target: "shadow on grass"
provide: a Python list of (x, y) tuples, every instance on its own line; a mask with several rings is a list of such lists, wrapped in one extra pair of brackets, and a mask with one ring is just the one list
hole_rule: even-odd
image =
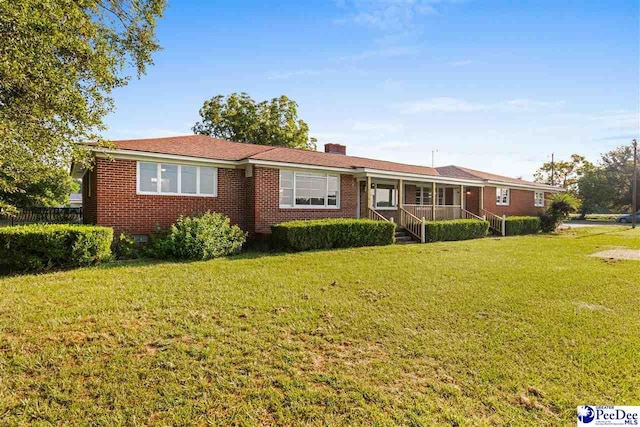
[(622, 231), (631, 230), (631, 227), (618, 227), (613, 229), (601, 232), (595, 233), (591, 233), (576, 237), (576, 239), (581, 239), (594, 237), (611, 234), (616, 234)]

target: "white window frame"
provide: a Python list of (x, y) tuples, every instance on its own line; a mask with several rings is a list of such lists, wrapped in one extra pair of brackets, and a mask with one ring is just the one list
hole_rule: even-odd
[[(510, 204), (510, 197), (511, 193), (509, 188), (505, 187), (496, 187), (496, 206), (509, 206)], [(504, 201), (505, 197), (506, 194), (506, 202)]]
[(436, 192), (437, 193), (436, 198), (436, 206), (446, 206), (446, 187), (437, 187)]
[[(279, 188), (278, 196), (280, 200), (280, 193), (283, 189), (281, 185), (282, 181), (282, 172), (291, 172), (293, 176), (292, 188), (286, 188), (292, 190), (292, 201), (290, 205), (280, 204), (279, 200), (279, 208), (284, 209), (310, 209), (333, 210), (340, 209), (341, 189), (341, 176), (338, 174), (334, 174), (312, 171), (298, 171), (287, 169), (279, 169)], [(296, 176), (298, 173), (303, 174), (310, 174), (323, 175), (325, 179), (325, 198), (324, 196), (325, 204), (323, 205), (298, 205), (296, 202)], [(329, 198), (328, 195), (329, 191), (329, 177), (337, 178), (337, 190), (336, 205), (328, 205)]]
[[(431, 189), (431, 187), (427, 186), (416, 186), (416, 205), (423, 206), (430, 206), (433, 202), (433, 197)], [(425, 202), (427, 199), (427, 194), (431, 195), (431, 204)], [(419, 202), (418, 204), (418, 200), (419, 198)]]
[[(397, 210), (398, 206), (398, 191), (396, 183), (388, 182), (376, 182), (372, 183), (374, 188), (372, 193), (374, 209), (379, 210)], [(392, 206), (385, 206), (381, 207), (377, 206), (378, 201), (377, 196), (378, 185), (386, 185), (393, 186), (392, 194), (393, 194)]]
[[(201, 166), (189, 164), (178, 164), (178, 163), (162, 161), (163, 162), (151, 161), (137, 161), (136, 178), (136, 193), (142, 195), (172, 196), (195, 197), (217, 197), (218, 193), (218, 168), (211, 166)], [(174, 165), (178, 166), (177, 179), (177, 186), (178, 192), (161, 192), (161, 164)], [(141, 163), (156, 164), (156, 191), (142, 191), (140, 188), (140, 167)], [(182, 193), (181, 188), (182, 166), (196, 167), (196, 193)], [(200, 172), (201, 168), (208, 168), (213, 169), (214, 186), (213, 193), (200, 193)]]
[(534, 206), (537, 207), (544, 207), (545, 205), (545, 195), (544, 191), (535, 191), (534, 194)]

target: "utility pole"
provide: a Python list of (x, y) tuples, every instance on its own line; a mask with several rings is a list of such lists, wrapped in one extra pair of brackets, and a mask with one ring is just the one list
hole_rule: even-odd
[(637, 202), (637, 195), (638, 191), (637, 184), (638, 186), (637, 165), (637, 159), (638, 161), (637, 152), (637, 148), (638, 144), (636, 139), (633, 139), (633, 172), (632, 195), (632, 228), (635, 229), (636, 227), (638, 207)]
[(552, 151), (551, 160), (551, 185), (554, 186), (555, 184), (555, 169), (554, 158), (554, 154)]

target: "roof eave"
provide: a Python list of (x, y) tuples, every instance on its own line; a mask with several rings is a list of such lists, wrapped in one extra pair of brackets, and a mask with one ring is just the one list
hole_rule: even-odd
[(526, 182), (520, 183), (516, 183), (504, 181), (494, 180), (485, 180), (485, 184), (493, 185), (511, 187), (523, 188), (530, 189), (543, 190), (551, 192), (561, 192), (566, 190), (563, 188), (550, 186), (545, 184), (527, 183)]

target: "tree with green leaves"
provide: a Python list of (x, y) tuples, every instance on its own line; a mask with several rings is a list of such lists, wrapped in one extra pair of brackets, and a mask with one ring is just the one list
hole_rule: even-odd
[(586, 169), (578, 180), (577, 184), (579, 196), (581, 200), (581, 205), (580, 212), (583, 217), (587, 214), (592, 213), (604, 213), (609, 211), (613, 204), (613, 193), (606, 174), (602, 168), (594, 166)]
[[(633, 166), (633, 152), (630, 145), (623, 145), (602, 155), (600, 165), (608, 184), (612, 199), (612, 207), (615, 209), (629, 209), (632, 202)], [(640, 185), (638, 185), (638, 195), (640, 198)]]
[(308, 149), (316, 149), (316, 139), (308, 137), (309, 127), (305, 122), (298, 118), (297, 103), (283, 95), (268, 101), (255, 102), (248, 94), (244, 93), (233, 93), (227, 96), (217, 95), (206, 101), (200, 111), (201, 120), (193, 126), (194, 133), (240, 142), (264, 145)]
[(0, 171), (0, 212), (13, 212), (17, 204), (49, 205), (64, 202), (65, 196), (74, 186), (59, 171), (66, 170), (72, 160), (88, 165), (88, 156), (78, 143), (89, 140), (100, 141), (98, 132), (104, 129), (103, 117), (113, 109), (112, 90), (126, 85), (131, 78), (126, 71), (129, 66), (140, 77), (152, 61), (151, 54), (160, 48), (155, 39), (156, 19), (162, 16), (167, 0), (21, 0), (17, 1), (0, 1)]
[(546, 162), (535, 172), (534, 177), (535, 181), (546, 184), (560, 186), (573, 193), (577, 193), (577, 184), (585, 169), (593, 166), (584, 156), (574, 153), (568, 161), (564, 161)]

